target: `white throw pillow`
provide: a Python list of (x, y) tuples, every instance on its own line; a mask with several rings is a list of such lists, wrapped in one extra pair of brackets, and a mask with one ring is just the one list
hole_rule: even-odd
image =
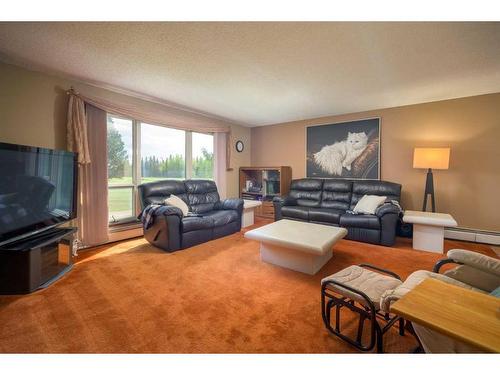
[(355, 213), (366, 214), (375, 214), (375, 210), (386, 201), (387, 197), (386, 196), (368, 195), (364, 195), (357, 203), (353, 210)]
[(169, 198), (165, 199), (164, 203), (173, 206), (177, 207), (182, 211), (183, 215), (183, 216), (187, 216), (189, 209), (188, 205), (180, 198), (176, 196), (172, 193)]

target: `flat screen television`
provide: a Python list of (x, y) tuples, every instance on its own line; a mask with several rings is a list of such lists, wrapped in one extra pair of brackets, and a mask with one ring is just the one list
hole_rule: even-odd
[(4, 143), (0, 143), (0, 246), (11, 243), (44, 231), (76, 217), (77, 173), (77, 158), (75, 153), (36, 147), (27, 146)]

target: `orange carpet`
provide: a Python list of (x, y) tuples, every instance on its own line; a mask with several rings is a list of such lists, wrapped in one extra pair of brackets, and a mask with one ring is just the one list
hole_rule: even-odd
[[(342, 240), (335, 246), (333, 258), (316, 276), (310, 276), (261, 262), (258, 243), (246, 239), (239, 233), (182, 251), (170, 254), (158, 250), (142, 239), (129, 240), (84, 253), (70, 273), (49, 288), (27, 296), (0, 296), (0, 352), (45, 353), (108, 353), (113, 352), (154, 353), (337, 353), (358, 351), (339, 339), (328, 334), (323, 325), (320, 313), (320, 279), (351, 264), (367, 262), (395, 271), (404, 278), (414, 270), (431, 268), (441, 256), (430, 253), (411, 250), (409, 241), (400, 241), (397, 248), (389, 248)], [(385, 350), (389, 352), (407, 352), (416, 345), (412, 336), (399, 337), (395, 328), (386, 335)], [(490, 247), (474, 244), (446, 242), (447, 248), (462, 247), (493, 255)], [(342, 325), (348, 329), (356, 327), (356, 322), (347, 313)]]

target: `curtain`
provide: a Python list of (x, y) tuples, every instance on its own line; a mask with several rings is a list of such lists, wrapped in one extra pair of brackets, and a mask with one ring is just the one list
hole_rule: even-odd
[(79, 94), (78, 95), (84, 102), (109, 112), (126, 117), (157, 125), (162, 125), (181, 130), (187, 130), (204, 133), (215, 133), (220, 132), (225, 133), (230, 131), (230, 124), (218, 119), (208, 116), (152, 102), (145, 101), (138, 104), (134, 98), (124, 96), (122, 99), (116, 98), (111, 102), (103, 98), (86, 96)]
[[(226, 170), (229, 171), (233, 170), (231, 166), (231, 154), (233, 142), (230, 130), (229, 132), (225, 133), (226, 144), (225, 144), (226, 164), (225, 162)], [(221, 150), (222, 153), (225, 150)]]
[(217, 185), (219, 194), (222, 199), (227, 197), (227, 183), (226, 179), (227, 161), (227, 156), (226, 152), (227, 148), (227, 133), (214, 133), (215, 153), (214, 178)]
[(230, 124), (222, 120), (183, 109), (148, 101), (142, 101), (139, 105), (136, 99), (122, 95), (118, 96), (111, 102), (103, 98), (86, 96), (79, 94), (70, 89), (69, 93), (73, 93), (77, 97), (84, 102), (107, 112), (126, 117), (132, 118), (139, 121), (156, 125), (160, 125), (175, 129), (191, 131), (203, 133), (222, 133), (226, 135), (226, 148), (224, 152), (226, 153), (226, 169), (231, 171), (231, 144), (230, 140), (231, 136), (231, 128)]
[(108, 239), (107, 145), (106, 112), (120, 115), (144, 122), (182, 130), (193, 131), (203, 133), (213, 133), (216, 140), (215, 155), (215, 178), (222, 197), (226, 197), (226, 171), (231, 170), (231, 128), (230, 124), (218, 119), (193, 112), (153, 102), (143, 101), (139, 104), (135, 98), (119, 95), (111, 102), (102, 98), (84, 96), (71, 89), (67, 92), (69, 96), (67, 127), (68, 143), (69, 150), (78, 152), (79, 170), (79, 198), (78, 215), (79, 239), (85, 247), (105, 243)]
[(82, 99), (70, 93), (67, 128), (68, 136), (68, 147), (71, 151), (78, 152), (79, 165), (78, 170), (78, 215), (77, 219), (78, 231), (78, 239), (82, 247), (88, 247), (108, 242), (108, 200), (107, 177), (107, 135), (106, 112), (91, 105), (83, 105)]
[(67, 143), (69, 151), (78, 152), (78, 163), (81, 165), (90, 163), (90, 159), (87, 134), (87, 127), (84, 101), (79, 97), (70, 93), (68, 105), (67, 122)]

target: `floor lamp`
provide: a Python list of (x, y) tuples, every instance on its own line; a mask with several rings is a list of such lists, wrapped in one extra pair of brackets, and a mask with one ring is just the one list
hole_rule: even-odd
[(424, 169), (428, 169), (427, 174), (422, 211), (426, 211), (427, 201), (429, 194), (431, 197), (432, 212), (435, 212), (435, 202), (433, 176), (432, 169), (438, 169), (445, 170), (449, 168), (450, 148), (415, 148), (414, 151), (413, 168)]

